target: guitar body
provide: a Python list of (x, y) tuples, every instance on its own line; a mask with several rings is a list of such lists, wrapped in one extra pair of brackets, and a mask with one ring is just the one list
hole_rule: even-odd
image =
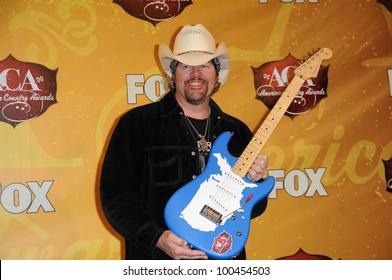
[(231, 168), (238, 159), (228, 152), (228, 144), (231, 138), (231, 133), (225, 132), (219, 136), (212, 147), (206, 168), (198, 177), (181, 188), (172, 196), (165, 207), (164, 216), (168, 228), (177, 235), (187, 241), (189, 245), (196, 249), (204, 251), (210, 259), (230, 259), (239, 254), (245, 246), (249, 233), (252, 208), (260, 201), (267, 197), (274, 187), (274, 177), (269, 177), (261, 183), (251, 182), (246, 176), (242, 178), (232, 172)]

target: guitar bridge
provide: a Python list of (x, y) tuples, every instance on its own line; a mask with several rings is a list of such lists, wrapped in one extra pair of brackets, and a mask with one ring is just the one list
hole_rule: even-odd
[(201, 211), (200, 214), (208, 219), (213, 222), (219, 225), (222, 221), (222, 214), (219, 213), (219, 212), (207, 205), (205, 205)]

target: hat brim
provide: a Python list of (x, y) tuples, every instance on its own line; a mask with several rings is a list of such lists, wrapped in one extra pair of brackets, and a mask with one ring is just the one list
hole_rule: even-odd
[(170, 79), (172, 77), (172, 73), (170, 67), (170, 63), (175, 60), (187, 65), (194, 66), (201, 65), (210, 61), (214, 58), (218, 59), (220, 63), (219, 81), (222, 85), (227, 79), (230, 66), (228, 52), (225, 43), (221, 42), (213, 54), (192, 52), (178, 55), (174, 55), (170, 49), (166, 44), (160, 44), (158, 52), (159, 58), (163, 69)]

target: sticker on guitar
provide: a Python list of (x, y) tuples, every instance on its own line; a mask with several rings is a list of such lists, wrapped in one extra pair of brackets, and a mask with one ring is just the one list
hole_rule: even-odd
[(223, 254), (231, 250), (232, 246), (232, 236), (226, 232), (224, 231), (223, 230), (214, 240), (214, 242), (211, 250), (219, 254)]

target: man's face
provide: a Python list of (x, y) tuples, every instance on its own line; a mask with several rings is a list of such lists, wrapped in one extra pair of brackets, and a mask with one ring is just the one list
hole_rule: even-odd
[(201, 65), (195, 66), (190, 66), (185, 64), (179, 63), (176, 69), (174, 77), (173, 77), (176, 84), (176, 93), (180, 98), (184, 99), (189, 103), (193, 105), (199, 105), (205, 102), (211, 96), (218, 78), (217, 73), (214, 66), (211, 61)]

